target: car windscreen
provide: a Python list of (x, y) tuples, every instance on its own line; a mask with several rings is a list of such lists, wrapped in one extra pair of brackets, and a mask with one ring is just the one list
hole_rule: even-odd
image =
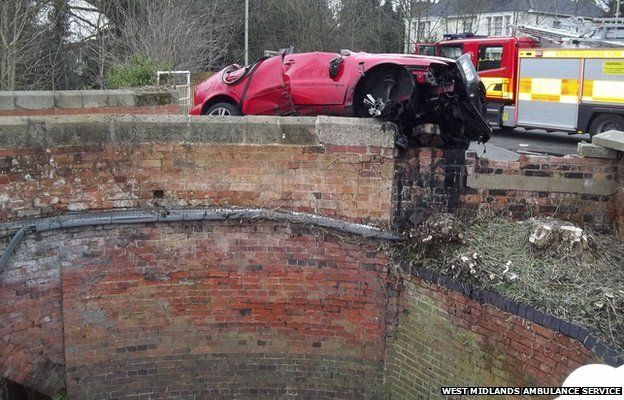
[(423, 55), (431, 56), (435, 56), (435, 50), (436, 50), (435, 46), (431, 45), (433, 46), (422, 45), (424, 46), (420, 46), (418, 50), (418, 54)]
[(461, 46), (442, 46), (440, 49), (440, 55), (447, 58), (454, 59), (458, 59), (462, 54), (463, 47)]

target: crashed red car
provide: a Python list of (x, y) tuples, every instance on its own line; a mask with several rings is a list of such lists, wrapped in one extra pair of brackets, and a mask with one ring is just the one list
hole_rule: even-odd
[(235, 64), (225, 68), (197, 86), (191, 115), (331, 115), (365, 117), (375, 117), (394, 122), (398, 128), (399, 140), (404, 145), (432, 145), (431, 138), (438, 137), (434, 144), (449, 147), (467, 147), (469, 141), (487, 142), (492, 130), (483, 118), (483, 87), (469, 58), (463, 56), (456, 60), (427, 56), (396, 54), (373, 54), (343, 50), (340, 54), (316, 52), (295, 54), (285, 51), (278, 55), (261, 59), (252, 65), (241, 67)]

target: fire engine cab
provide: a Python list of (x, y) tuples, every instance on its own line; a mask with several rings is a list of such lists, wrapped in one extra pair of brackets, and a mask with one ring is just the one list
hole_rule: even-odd
[(624, 130), (624, 48), (594, 49), (539, 48), (538, 40), (529, 37), (498, 37), (494, 38), (463, 38), (447, 40), (436, 43), (436, 54), (443, 57), (456, 58), (465, 53), (470, 53), (473, 62), (485, 87), (489, 123), (499, 126), (535, 128), (573, 133), (587, 133), (591, 135), (613, 129)]

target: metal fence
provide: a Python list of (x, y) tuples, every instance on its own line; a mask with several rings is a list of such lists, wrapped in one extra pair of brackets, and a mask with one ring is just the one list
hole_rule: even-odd
[(168, 87), (173, 90), (176, 95), (179, 106), (179, 114), (188, 114), (192, 105), (192, 100), (190, 84), (190, 71), (157, 71), (157, 85)]

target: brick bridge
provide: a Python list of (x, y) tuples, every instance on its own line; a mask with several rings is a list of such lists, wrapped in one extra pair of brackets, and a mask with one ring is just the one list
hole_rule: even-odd
[(66, 391), (70, 399), (232, 398), (407, 399), (439, 395), (438, 388), (445, 385), (557, 385), (577, 366), (599, 359), (617, 366), (624, 361), (584, 328), (430, 272), (403, 273), (390, 256), (392, 246), (402, 239), (389, 232), (417, 216), (436, 211), (488, 208), (509, 210), (516, 217), (557, 213), (563, 217), (601, 229), (624, 226), (622, 158), (574, 158), (522, 156), (518, 162), (490, 162), (470, 153), (425, 149), (396, 152), (391, 131), (375, 121), (329, 117), (307, 118), (244, 117), (239, 119), (194, 119), (183, 116), (99, 116), (9, 117), (0, 119), (0, 205), (3, 256), (0, 260), (0, 375), (50, 396)]

